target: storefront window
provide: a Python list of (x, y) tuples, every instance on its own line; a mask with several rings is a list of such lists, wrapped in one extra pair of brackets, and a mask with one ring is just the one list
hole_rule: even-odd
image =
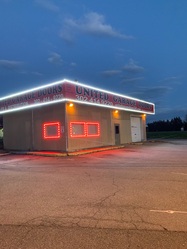
[(91, 137), (96, 136), (100, 136), (100, 128), (99, 123), (86, 123), (87, 127), (87, 136)]
[(56, 139), (60, 138), (60, 122), (47, 122), (49, 123), (44, 123), (43, 126), (43, 135), (44, 139)]
[(70, 122), (70, 136), (73, 137), (89, 137), (100, 136), (100, 126), (98, 122)]
[(71, 122), (70, 125), (70, 136), (73, 137), (85, 137), (86, 135), (86, 127), (85, 122)]

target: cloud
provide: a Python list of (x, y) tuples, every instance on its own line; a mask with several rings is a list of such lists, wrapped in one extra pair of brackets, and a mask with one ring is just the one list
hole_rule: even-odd
[(20, 61), (5, 60), (0, 60), (0, 68), (2, 68), (10, 70), (15, 70), (20, 68), (20, 66), (24, 63)]
[(137, 65), (133, 59), (130, 59), (128, 64), (126, 64), (123, 68), (124, 71), (131, 73), (139, 73), (144, 71), (144, 68), (140, 66)]
[(173, 76), (171, 77), (167, 77), (161, 81), (169, 82), (167, 81), (175, 81), (179, 79), (179, 77)]
[(156, 115), (149, 115), (147, 119), (148, 124), (149, 123), (154, 121), (163, 120), (170, 120), (174, 118), (175, 117), (180, 117), (184, 120), (187, 114), (187, 107), (179, 106), (175, 108), (167, 107), (162, 107), (156, 104)]
[[(174, 108), (172, 107), (173, 108), (169, 107), (159, 107), (157, 113), (160, 114), (167, 114), (174, 113), (176, 114), (172, 117), (176, 116), (174, 117), (179, 116), (181, 116), (181, 114), (182, 112), (184, 116), (185, 115), (187, 114), (187, 106), (178, 106)], [(180, 115), (179, 114), (180, 112)]]
[(21, 72), (20, 70), (20, 74), (27, 75), (32, 75), (39, 76), (39, 77), (43, 76), (43, 74), (39, 72), (35, 71), (22, 70)]
[(62, 64), (63, 62), (63, 61), (60, 54), (59, 54), (55, 52), (51, 53), (51, 55), (48, 59), (49, 62), (55, 64)]
[(100, 37), (111, 37), (123, 39), (133, 39), (133, 36), (123, 34), (114, 29), (113, 27), (105, 22), (105, 17), (102, 15), (95, 12), (91, 12), (87, 14), (82, 18), (80, 19), (75, 20), (77, 19), (69, 18), (65, 19), (65, 26), (63, 30), (61, 31), (60, 36), (67, 41), (71, 41), (72, 39), (72, 33), (78, 31), (87, 34)]
[(127, 57), (128, 55), (129, 54), (133, 52), (130, 50), (120, 48), (119, 47), (116, 51), (115, 55), (120, 58)]
[(153, 97), (162, 96), (166, 94), (171, 90), (172, 90), (172, 88), (167, 86), (155, 86), (157, 87), (148, 88), (144, 90), (144, 92), (145, 94)]
[(35, 0), (36, 3), (42, 7), (49, 10), (53, 12), (59, 12), (59, 7), (52, 2), (53, 1), (45, 0)]
[(149, 100), (154, 101), (161, 98), (171, 91), (173, 88), (166, 86), (158, 86), (154, 87), (149, 87), (139, 88), (138, 91), (131, 93), (132, 96), (136, 96), (136, 97)]
[(116, 76), (114, 75), (119, 75), (121, 72), (121, 70), (106, 70), (108, 71), (103, 71), (102, 74), (103, 76), (107, 77)]
[(167, 77), (159, 81), (160, 82), (161, 82), (165, 84), (180, 85), (181, 83), (181, 77), (177, 76), (179, 77), (175, 76), (170, 76), (172, 77)]
[(43, 74), (39, 72), (35, 71), (31, 72), (31, 74), (37, 76), (41, 76), (39, 77), (43, 76)]
[(73, 35), (69, 29), (70, 28), (65, 27), (60, 33), (60, 37), (66, 42), (70, 44), (72, 44), (74, 41)]
[(121, 82), (122, 84), (125, 83), (133, 83), (137, 81), (145, 79), (143, 78), (145, 77), (141, 77), (127, 78), (128, 77), (124, 78)]
[(77, 65), (75, 62), (71, 62), (70, 64), (72, 67), (76, 67)]

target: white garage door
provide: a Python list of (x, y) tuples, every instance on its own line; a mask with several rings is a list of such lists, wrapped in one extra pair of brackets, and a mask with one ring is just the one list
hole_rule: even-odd
[(132, 142), (140, 142), (142, 140), (141, 133), (141, 118), (137, 117), (131, 117), (131, 128)]

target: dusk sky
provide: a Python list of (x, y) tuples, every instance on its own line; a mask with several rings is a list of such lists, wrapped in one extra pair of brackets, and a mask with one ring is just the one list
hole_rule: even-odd
[(1, 97), (17, 92), (50, 83), (65, 78), (118, 93), (127, 95), (155, 103), (156, 107), (156, 116), (148, 116), (148, 122), (159, 120), (170, 119), (177, 116), (184, 118), (187, 112), (187, 0), (181, 0), (76, 0), (0, 0), (0, 71)]

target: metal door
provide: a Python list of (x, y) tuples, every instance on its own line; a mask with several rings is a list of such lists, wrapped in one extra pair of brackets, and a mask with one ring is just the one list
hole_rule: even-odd
[(120, 128), (119, 124), (114, 124), (114, 128), (115, 138), (115, 145), (120, 145)]
[(131, 130), (132, 142), (140, 142), (142, 140), (141, 131), (141, 118), (137, 117), (131, 117)]

